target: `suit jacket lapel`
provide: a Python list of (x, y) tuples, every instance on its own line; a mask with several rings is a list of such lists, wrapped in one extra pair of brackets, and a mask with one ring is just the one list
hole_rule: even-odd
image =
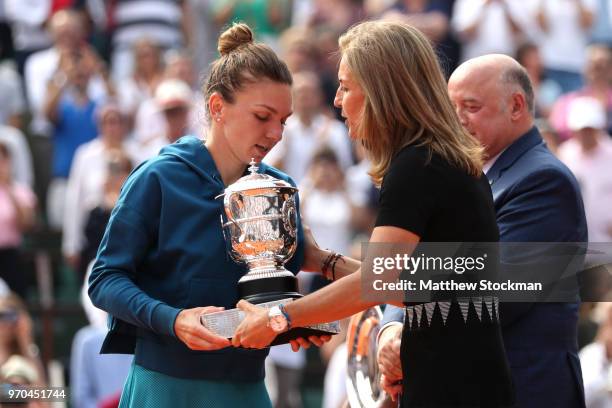
[(526, 152), (539, 144), (544, 144), (543, 140), (539, 133), (538, 129), (534, 126), (526, 133), (509, 146), (499, 157), (486, 175), (489, 181), (490, 185), (494, 185), (497, 180), (503, 175), (504, 171), (510, 167)]

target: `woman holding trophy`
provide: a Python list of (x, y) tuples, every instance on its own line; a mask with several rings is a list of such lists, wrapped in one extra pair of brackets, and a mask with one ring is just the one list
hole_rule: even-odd
[[(448, 96), (445, 81), (432, 47), (422, 33), (407, 24), (377, 21), (361, 23), (340, 37), (341, 60), (338, 75), (340, 84), (334, 104), (342, 110), (351, 138), (365, 146), (372, 164), (370, 175), (381, 188), (379, 214), (369, 242), (414, 245), (420, 242), (495, 242), (499, 239), (490, 187), (482, 171), (482, 149), (476, 140), (463, 129)], [(466, 322), (453, 294), (445, 301), (437, 301), (428, 325), (404, 324), (401, 355), (403, 374), (402, 407), (504, 407), (513, 405), (514, 398), (510, 374), (503, 347), (499, 323), (494, 314), (486, 319), (470, 314)], [(319, 248), (310, 240), (307, 244), (304, 269), (322, 272), (335, 282), (316, 292), (281, 306), (282, 316), (272, 315), (262, 308), (243, 301), (237, 304), (247, 315), (231, 339), (234, 346), (257, 348), (265, 347), (275, 338), (281, 328), (300, 327), (346, 317), (377, 304), (364, 297), (361, 291), (362, 270), (358, 261)]]
[[(94, 304), (113, 317), (101, 352), (134, 354), (134, 361), (121, 398), (120, 407), (174, 406), (270, 407), (271, 403), (263, 382), (266, 350), (251, 350), (231, 348), (228, 339), (213, 334), (200, 323), (200, 316), (233, 307), (238, 300), (236, 282), (245, 272), (244, 268), (229, 259), (219, 219), (223, 204), (217, 197), (225, 188), (243, 176), (252, 158), (258, 163), (281, 138), (285, 121), (291, 113), (291, 76), (286, 66), (268, 46), (254, 42), (250, 28), (243, 24), (235, 24), (221, 35), (218, 44), (220, 57), (212, 64), (205, 88), (209, 126), (206, 142), (188, 135), (161, 150), (159, 155), (135, 169), (124, 185), (101, 244), (89, 281), (89, 294)], [(287, 268), (295, 272), (299, 271), (303, 258), (303, 247), (299, 245)], [(260, 164), (259, 172), (293, 183), (286, 175), (271, 167)], [(303, 242), (301, 225), (297, 221), (298, 242)]]

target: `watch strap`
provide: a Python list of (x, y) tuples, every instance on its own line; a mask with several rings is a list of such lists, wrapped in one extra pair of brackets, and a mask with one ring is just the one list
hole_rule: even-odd
[(292, 324), (291, 319), (284, 306), (282, 303), (278, 305), (278, 307), (282, 314), (285, 318), (287, 322), (287, 328), (288, 330), (292, 328)]

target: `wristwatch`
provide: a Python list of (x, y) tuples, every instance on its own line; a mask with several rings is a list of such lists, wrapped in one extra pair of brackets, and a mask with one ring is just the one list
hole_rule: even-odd
[(268, 314), (268, 326), (272, 328), (275, 333), (281, 333), (286, 331), (289, 327), (288, 320), (285, 314), (281, 308), (282, 305), (277, 305), (269, 309)]

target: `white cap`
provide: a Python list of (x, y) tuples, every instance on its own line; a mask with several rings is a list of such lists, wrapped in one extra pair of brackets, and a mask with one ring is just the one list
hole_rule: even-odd
[(17, 377), (24, 380), (30, 384), (36, 384), (39, 380), (38, 371), (32, 362), (24, 357), (19, 355), (12, 355), (0, 368), (0, 376), (6, 380)]
[(592, 97), (588, 97), (579, 97), (570, 102), (567, 120), (567, 123), (570, 130), (575, 131), (587, 128), (602, 129), (606, 128), (607, 121), (605, 108), (600, 101)]
[(156, 89), (155, 94), (155, 100), (161, 110), (165, 110), (183, 106), (188, 106), (192, 105), (193, 93), (190, 88), (185, 82), (175, 79), (167, 79), (160, 83)]

